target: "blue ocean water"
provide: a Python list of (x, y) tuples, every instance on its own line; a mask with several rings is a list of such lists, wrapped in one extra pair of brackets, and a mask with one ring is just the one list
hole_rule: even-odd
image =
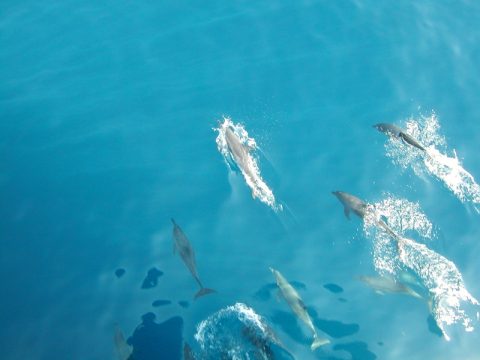
[[(469, 202), (463, 202), (437, 177), (402, 167), (386, 155), (387, 138), (371, 126), (385, 121), (406, 127), (407, 120), (435, 114), (450, 151), (454, 148), (464, 168), (480, 180), (478, 103), (480, 48), (480, 5), (471, 1), (378, 2), (372, 1), (193, 2), (71, 1), (17, 2), (7, 0), (0, 3), (0, 272), (3, 295), (0, 308), (2, 359), (115, 359), (113, 332), (118, 323), (136, 359), (181, 359), (185, 341), (201, 359), (202, 343), (195, 335), (201, 322), (236, 303), (243, 303), (260, 315), (296, 359), (480, 359), (478, 319), (473, 319), (476, 330), (468, 332), (458, 325), (445, 340), (426, 302), (403, 295), (379, 295), (357, 280), (358, 275), (375, 275), (373, 240), (363, 232), (360, 218), (345, 219), (341, 205), (330, 192), (341, 189), (373, 203), (392, 196), (418, 203), (436, 231), (428, 247), (455, 263), (471, 296), (479, 299), (480, 216)], [(277, 212), (253, 196), (242, 175), (228, 167), (217, 148), (215, 129), (224, 116), (243, 126), (263, 152), (257, 154), (261, 175), (285, 209)], [(270, 266), (280, 270), (298, 289), (320, 334), (332, 342), (312, 353), (310, 332), (278, 298)], [(193, 245), (200, 279), (218, 293), (193, 300), (198, 287), (182, 260), (173, 250), (171, 217), (177, 221)], [(252, 343), (228, 312), (227, 320), (210, 321), (209, 326), (221, 326), (216, 334), (246, 350)], [(229, 358), (230, 354), (211, 349), (210, 358)]]

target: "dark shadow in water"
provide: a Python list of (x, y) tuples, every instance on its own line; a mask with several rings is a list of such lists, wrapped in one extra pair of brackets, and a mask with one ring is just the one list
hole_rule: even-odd
[(368, 350), (368, 344), (360, 341), (353, 342), (334, 345), (333, 348), (335, 350), (343, 350), (349, 352), (352, 360), (372, 360), (377, 359), (376, 354)]
[(432, 315), (429, 315), (427, 318), (428, 330), (432, 333), (440, 337), (444, 336), (441, 330), (438, 326), (435, 320)]
[(185, 309), (189, 307), (190, 303), (188, 301), (182, 300), (183, 301), (178, 301), (178, 305)]
[(128, 340), (127, 343), (133, 346), (133, 352), (131, 357), (136, 360), (178, 360), (182, 359), (182, 344), (183, 318), (176, 316), (171, 318), (162, 323), (155, 323), (155, 314), (150, 312), (142, 315), (142, 323), (138, 325), (133, 334)]
[(324, 284), (323, 287), (333, 293), (336, 294), (343, 292), (343, 288), (336, 284), (332, 283), (327, 283), (329, 284)]
[(160, 300), (155, 300), (152, 304), (153, 307), (158, 307), (167, 305), (171, 304), (171, 301), (169, 300), (164, 300), (158, 299)]
[(343, 298), (338, 298), (338, 301), (344, 303), (348, 302), (347, 301), (347, 299)]
[[(278, 290), (278, 286), (274, 283), (268, 283), (260, 288), (259, 290), (255, 292), (254, 297), (255, 299), (263, 301), (266, 301), (270, 299), (272, 295), (272, 292), (276, 292)], [(292, 281), (291, 284), (295, 289), (300, 290), (306, 290), (306, 285), (303, 283), (296, 281)]]
[(333, 320), (329, 320), (323, 319), (318, 317), (318, 314), (315, 309), (308, 308), (308, 313), (309, 313), (316, 328), (317, 328), (334, 338), (340, 338), (352, 335), (359, 331), (359, 325), (354, 323), (350, 324), (346, 324), (339, 321)]
[(126, 270), (122, 268), (118, 268), (120, 269), (116, 269), (115, 272), (116, 277), (119, 278), (123, 276), (126, 272)]
[(157, 285), (159, 277), (163, 275), (163, 272), (153, 267), (148, 271), (147, 275), (142, 284), (141, 288), (143, 289), (147, 289), (155, 287)]

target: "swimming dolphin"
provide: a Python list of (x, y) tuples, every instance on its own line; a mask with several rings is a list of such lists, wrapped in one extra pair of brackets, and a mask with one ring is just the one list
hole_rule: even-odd
[(275, 347), (288, 357), (290, 359), (295, 359), (294, 355), (286, 348), (268, 324), (261, 319), (260, 318), (261, 325), (264, 329), (264, 333), (260, 334), (257, 327), (255, 327), (248, 325), (244, 325), (242, 329), (242, 335), (259, 351), (263, 358), (268, 360), (276, 358), (273, 350), (271, 344)]
[(358, 276), (358, 280), (364, 283), (373, 289), (378, 293), (383, 295), (385, 293), (396, 293), (405, 294), (416, 298), (423, 299), (423, 297), (411, 288), (403, 283), (396, 281), (392, 277), (388, 276), (374, 276), (376, 277), (368, 276)]
[[(349, 215), (351, 210), (355, 214), (363, 220), (367, 211), (368, 205), (367, 203), (355, 196), (341, 191), (333, 191), (332, 194), (336, 196), (343, 205), (344, 207), (344, 213), (347, 218), (350, 219)], [(400, 238), (383, 220), (379, 219), (376, 223), (384, 230), (396, 240), (400, 240)]]
[(114, 335), (114, 342), (116, 350), (118, 357), (119, 360), (133, 360), (133, 357), (131, 357), (133, 350), (127, 343), (125, 340), (124, 336), (120, 327), (118, 324), (115, 324)]
[(411, 145), (423, 151), (427, 151), (417, 140), (407, 133), (402, 129), (392, 124), (384, 123), (380, 123), (372, 126), (391, 137), (396, 137), (402, 139), (406, 143)]
[(283, 276), (280, 272), (270, 267), (271, 271), (275, 277), (278, 286), (283, 297), (297, 317), (303, 321), (309, 328), (313, 333), (313, 341), (310, 347), (312, 351), (323, 345), (330, 343), (329, 339), (319, 338), (311, 319), (307, 312), (306, 306), (305, 305), (297, 292), (293, 287)]
[(225, 130), (225, 139), (228, 147), (233, 157), (235, 164), (239, 167), (241, 171), (245, 172), (246, 175), (253, 179), (257, 176), (251, 171), (251, 167), (248, 162), (249, 162), (249, 152), (254, 149), (247, 145), (243, 144), (238, 137), (233, 131), (230, 126), (227, 126)]
[(215, 292), (215, 290), (204, 287), (201, 282), (196, 268), (195, 256), (194, 251), (188, 239), (180, 227), (176, 223), (174, 219), (171, 219), (173, 226), (173, 230), (174, 246), (173, 251), (179, 250), (178, 251), (183, 261), (200, 287), (200, 289), (195, 295), (194, 299)]

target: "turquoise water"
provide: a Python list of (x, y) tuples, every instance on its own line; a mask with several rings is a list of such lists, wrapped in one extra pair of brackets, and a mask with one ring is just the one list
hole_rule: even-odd
[[(224, 321), (212, 314), (240, 302), (257, 312), (296, 359), (480, 359), (478, 321), (473, 314), (474, 331), (468, 332), (459, 324), (453, 326), (446, 341), (425, 301), (398, 294), (379, 295), (355, 278), (361, 275), (375, 276), (383, 250), (355, 216), (348, 222), (332, 190), (344, 190), (374, 204), (393, 197), (416, 203), (433, 227), (429, 237), (410, 231), (405, 234), (456, 264), (470, 295), (480, 298), (479, 272), (480, 230), (474, 197), (463, 200), (420, 161), (404, 164), (396, 144), (371, 126), (386, 121), (407, 128), (410, 119), (416, 124), (434, 115), (447, 144), (438, 149), (452, 157), (454, 148), (462, 165), (475, 179), (480, 179), (478, 102), (480, 49), (479, 5), (474, 2), (285, 1), (281, 2), (127, 2), (109, 1), (15, 2), (6, 0), (0, 4), (0, 272), (3, 296), (0, 308), (2, 359), (116, 359), (113, 342), (114, 324), (118, 322), (137, 359), (179, 359), (185, 340), (199, 358), (221, 359), (230, 345), (245, 359), (252, 347), (233, 309)], [(240, 171), (231, 170), (216, 145), (217, 129), (224, 116), (241, 125), (261, 149), (254, 152), (263, 179), (284, 209), (276, 211), (253, 195)], [(320, 334), (332, 342), (314, 352), (310, 351), (311, 333), (277, 297), (270, 266), (276, 268), (297, 287)], [(172, 217), (178, 222), (194, 247), (200, 280), (218, 293), (192, 300), (199, 288), (178, 255), (172, 251)], [(198, 324), (207, 319), (210, 330), (218, 328), (212, 344), (195, 336)], [(276, 359), (288, 356), (279, 349), (272, 349)]]

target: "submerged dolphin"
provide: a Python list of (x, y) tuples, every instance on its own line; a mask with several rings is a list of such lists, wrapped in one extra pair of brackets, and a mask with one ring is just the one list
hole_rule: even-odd
[[(341, 191), (333, 191), (332, 194), (336, 196), (343, 205), (344, 207), (344, 213), (347, 218), (350, 219), (349, 215), (351, 210), (355, 214), (362, 219), (364, 219), (369, 205), (362, 200), (355, 196)], [(376, 224), (384, 230), (396, 240), (398, 241), (401, 238), (382, 220), (377, 220)]]
[(312, 351), (323, 345), (330, 343), (329, 339), (319, 338), (311, 319), (307, 312), (306, 306), (305, 305), (297, 292), (293, 287), (283, 276), (280, 272), (272, 268), (269, 268), (275, 277), (278, 286), (280, 290), (283, 297), (297, 317), (303, 321), (309, 328), (313, 333), (313, 341), (311, 345), (311, 349)]
[(391, 293), (396, 293), (405, 294), (416, 298), (423, 299), (423, 297), (411, 288), (403, 283), (396, 281), (392, 277), (388, 276), (374, 276), (376, 277), (368, 276), (359, 276), (358, 279), (365, 284), (375, 290), (378, 294)]
[(258, 329), (249, 325), (245, 325), (242, 329), (242, 335), (259, 351), (263, 358), (268, 360), (276, 358), (273, 350), (271, 345), (276, 346), (281, 352), (285, 354), (291, 359), (295, 359), (294, 355), (285, 347), (281, 341), (267, 323), (261, 320), (260, 319), (262, 327), (265, 331), (264, 334), (259, 334)]
[(114, 342), (116, 350), (118, 357), (119, 360), (133, 360), (133, 357), (131, 357), (133, 350), (127, 343), (125, 340), (124, 336), (120, 327), (118, 324), (115, 324), (114, 335)]
[(384, 123), (380, 123), (372, 126), (391, 137), (399, 138), (406, 143), (411, 145), (423, 151), (427, 151), (417, 140), (407, 133), (402, 129), (392, 124)]
[(194, 251), (188, 239), (180, 227), (176, 223), (174, 219), (171, 219), (173, 226), (173, 230), (174, 246), (173, 251), (179, 250), (178, 251), (183, 261), (190, 271), (192, 275), (201, 288), (195, 295), (194, 299), (215, 292), (215, 290), (204, 287), (201, 282), (196, 268), (195, 256)]

